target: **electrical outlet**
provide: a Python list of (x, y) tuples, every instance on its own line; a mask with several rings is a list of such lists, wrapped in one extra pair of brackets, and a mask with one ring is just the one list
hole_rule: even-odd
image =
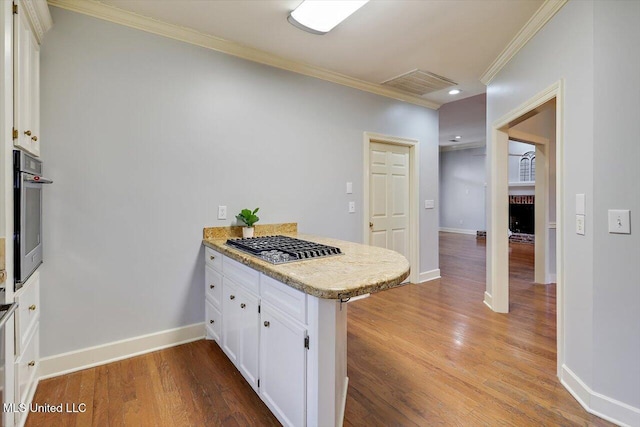
[(226, 220), (227, 218), (227, 206), (218, 206), (218, 219), (221, 220)]
[(630, 234), (630, 210), (608, 210), (608, 217), (609, 233), (622, 234)]
[(579, 214), (577, 215), (576, 216), (576, 233), (579, 235), (585, 235), (585, 216), (580, 214)]
[(350, 201), (348, 205), (348, 212), (351, 213), (355, 213), (355, 203), (354, 201)]

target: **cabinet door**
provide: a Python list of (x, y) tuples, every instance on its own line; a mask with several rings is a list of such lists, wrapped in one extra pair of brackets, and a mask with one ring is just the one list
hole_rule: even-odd
[(253, 388), (258, 391), (257, 383), (259, 368), (259, 335), (260, 331), (259, 326), (260, 316), (258, 312), (259, 298), (253, 294), (239, 288), (239, 301), (236, 303), (240, 311), (240, 355), (237, 366), (240, 371)]
[(39, 156), (39, 46), (35, 37), (31, 31), (26, 13), (19, 9), (19, 13), (14, 15), (14, 128), (17, 134), (13, 144), (37, 156)]
[(236, 301), (238, 297), (238, 286), (225, 277), (223, 281), (222, 322), (222, 349), (236, 366), (238, 358), (240, 346), (240, 337), (239, 333), (240, 327), (239, 320), (239, 306)]
[(260, 343), (260, 363), (261, 381), (260, 394), (263, 400), (276, 416), (281, 423), (286, 426), (304, 426), (306, 419), (306, 364), (307, 350), (305, 346), (306, 328), (267, 303), (263, 302), (262, 309)]

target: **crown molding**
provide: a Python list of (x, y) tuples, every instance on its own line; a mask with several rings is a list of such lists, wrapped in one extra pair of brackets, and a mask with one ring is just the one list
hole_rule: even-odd
[(21, 6), (26, 13), (31, 26), (38, 43), (42, 43), (43, 36), (52, 26), (53, 22), (48, 8), (46, 0), (21, 0), (18, 4), (19, 8)]
[(498, 56), (479, 79), (483, 84), (488, 85), (501, 70), (526, 44), (567, 2), (569, 0), (546, 0), (525, 25)]
[(327, 81), (382, 96), (437, 110), (441, 104), (416, 96), (342, 74), (333, 71), (274, 55), (264, 51), (246, 46), (188, 28), (175, 25), (144, 16), (92, 0), (48, 0), (49, 5), (87, 15), (114, 23), (210, 49), (255, 62)]

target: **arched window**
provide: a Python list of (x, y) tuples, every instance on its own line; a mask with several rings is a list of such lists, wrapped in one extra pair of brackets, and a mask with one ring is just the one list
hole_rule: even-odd
[(525, 182), (531, 182), (535, 181), (535, 152), (532, 151), (522, 154), (520, 161), (519, 168), (520, 181)]

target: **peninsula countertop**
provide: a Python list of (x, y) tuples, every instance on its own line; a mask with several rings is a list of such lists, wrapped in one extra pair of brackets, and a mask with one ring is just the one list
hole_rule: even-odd
[(406, 258), (395, 251), (351, 242), (305, 234), (286, 234), (292, 237), (341, 248), (343, 255), (320, 258), (281, 264), (272, 264), (226, 245), (226, 239), (203, 239), (203, 245), (223, 254), (264, 274), (310, 295), (327, 299), (338, 299), (376, 292), (399, 286), (410, 274), (410, 266)]

